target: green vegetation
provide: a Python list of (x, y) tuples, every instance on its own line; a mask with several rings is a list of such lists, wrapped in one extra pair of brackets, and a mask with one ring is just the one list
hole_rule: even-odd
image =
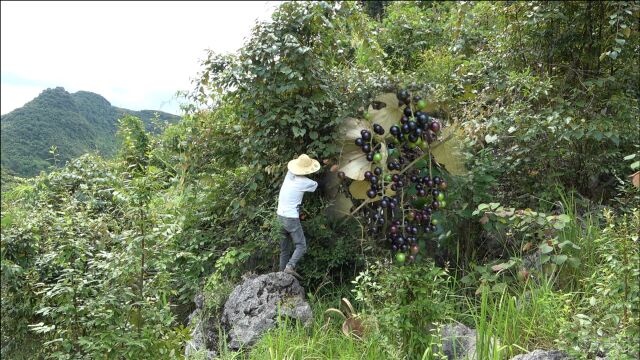
[[(563, 350), (577, 359), (636, 359), (640, 340), (640, 192), (629, 176), (639, 170), (639, 2), (393, 2), (367, 13), (358, 2), (286, 2), (274, 13), (272, 22), (257, 24), (248, 42), (235, 55), (208, 54), (181, 121), (153, 134), (138, 116), (118, 116), (116, 156), (108, 160), (91, 153), (72, 159), (67, 165), (31, 178), (16, 178), (2, 168), (1, 268), (2, 272), (2, 358), (133, 358), (137, 359), (180, 358), (190, 330), (184, 327), (196, 292), (208, 293), (206, 311), (214, 313), (246, 272), (264, 273), (277, 269), (275, 202), (287, 161), (305, 151), (327, 164), (317, 179), (330, 179), (316, 194), (306, 197), (304, 229), (310, 246), (298, 270), (316, 317), (311, 328), (285, 323), (265, 335), (253, 348), (242, 352), (220, 351), (221, 359), (442, 359), (441, 337), (446, 324), (460, 322), (477, 330), (477, 350), (481, 359), (504, 359), (539, 348)], [(336, 217), (334, 199), (339, 191), (337, 175), (328, 169), (339, 162), (342, 151), (337, 134), (346, 117), (362, 118), (376, 95), (405, 88), (423, 96), (425, 112), (442, 121), (442, 134), (453, 134), (433, 155), (445, 167), (438, 170), (447, 182), (447, 205), (437, 223), (448, 236), (419, 236), (421, 258), (398, 265), (388, 243), (365, 230), (371, 215), (358, 211), (347, 217)], [(54, 111), (80, 142), (94, 138), (111, 123), (98, 121), (100, 109), (77, 111), (92, 96), (49, 89), (33, 103), (56, 103)], [(342, 335), (339, 321), (325, 319), (324, 311), (337, 305), (344, 296), (350, 300), (366, 327), (362, 338)], [(355, 199), (344, 188), (341, 193), (357, 206), (367, 198)], [(30, 135), (14, 133), (15, 147)], [(5, 122), (2, 118), (3, 167), (5, 156)], [(36, 149), (46, 162), (48, 145)], [(30, 105), (15, 113), (37, 114)], [(455, 175), (450, 164), (462, 164)]]
[[(117, 119), (127, 114), (141, 118), (145, 123), (149, 131), (160, 132), (162, 122), (175, 123), (179, 118), (171, 114), (147, 110), (141, 111), (133, 111), (112, 106), (108, 101), (98, 94), (82, 91), (71, 94), (60, 87), (45, 90), (38, 97), (21, 107), (1, 117), (2, 167), (21, 176), (33, 176), (54, 166), (62, 166), (67, 161), (89, 152), (99, 154), (104, 157), (110, 157), (114, 155), (118, 147), (115, 136), (117, 128)], [(55, 156), (50, 150), (55, 147)]]

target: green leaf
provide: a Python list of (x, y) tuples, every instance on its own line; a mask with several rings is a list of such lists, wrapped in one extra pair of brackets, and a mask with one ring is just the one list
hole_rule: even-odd
[(566, 255), (556, 255), (552, 257), (552, 260), (555, 264), (560, 265), (561, 265), (567, 260), (568, 256)]
[(545, 242), (544, 241), (541, 245), (540, 243), (539, 249), (540, 249), (542, 254), (545, 254), (549, 253), (553, 251), (553, 248), (550, 246)]
[(482, 203), (484, 204), (479, 204), (478, 206), (478, 210), (484, 210), (489, 208), (489, 204), (486, 204)]
[(306, 131), (306, 129), (294, 126), (293, 125), (292, 130), (294, 134), (294, 137), (301, 137), (305, 135)]

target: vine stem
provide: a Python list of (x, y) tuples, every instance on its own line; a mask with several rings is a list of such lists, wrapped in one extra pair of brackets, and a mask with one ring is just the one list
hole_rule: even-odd
[(452, 137), (453, 137), (453, 134), (448, 135), (448, 136), (432, 147), (429, 144), (429, 151), (420, 156), (407, 165), (404, 169), (399, 172), (399, 174), (402, 174), (413, 167), (415, 163), (422, 159), (427, 155), (430, 155), (431, 151), (436, 148), (443, 144), (443, 143), (447, 141)]

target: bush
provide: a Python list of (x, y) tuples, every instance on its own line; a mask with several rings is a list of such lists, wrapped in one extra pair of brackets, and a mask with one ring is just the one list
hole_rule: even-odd
[(436, 342), (431, 333), (435, 327), (435, 323), (448, 319), (455, 312), (454, 297), (450, 290), (451, 279), (446, 270), (437, 267), (430, 261), (423, 261), (413, 265), (403, 266), (393, 266), (388, 263), (378, 262), (369, 266), (366, 270), (360, 273), (353, 282), (355, 299), (363, 305), (364, 313), (373, 316), (379, 324), (381, 332), (387, 336), (410, 358), (421, 358), (426, 351)]

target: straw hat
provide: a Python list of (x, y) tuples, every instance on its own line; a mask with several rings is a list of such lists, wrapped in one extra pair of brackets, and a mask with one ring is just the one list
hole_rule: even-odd
[(296, 159), (292, 160), (288, 162), (288, 168), (293, 174), (298, 175), (304, 175), (314, 173), (320, 169), (320, 164), (317, 160), (310, 158), (307, 154), (302, 154)]

